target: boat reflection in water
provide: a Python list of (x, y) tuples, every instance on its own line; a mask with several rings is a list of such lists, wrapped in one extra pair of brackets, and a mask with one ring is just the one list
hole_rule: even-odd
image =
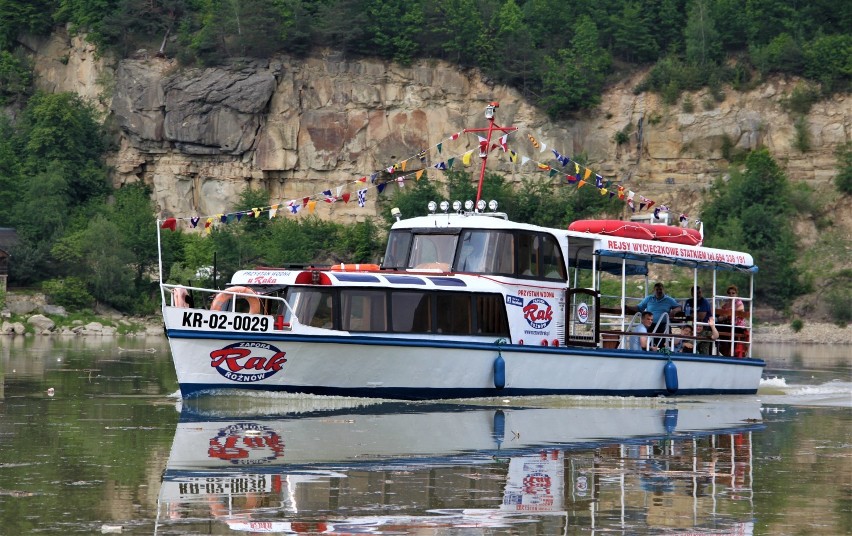
[(641, 407), (624, 407), (613, 401), (597, 406), (565, 407), (565, 400), (543, 398), (517, 405), (496, 401), (480, 405), (381, 403), (349, 408), (330, 407), (311, 409), (303, 399), (295, 409), (282, 399), (255, 399), (238, 403), (227, 397), (185, 399), (159, 497), (157, 534), (187, 533), (444, 534), (461, 529), (466, 534), (490, 534), (504, 526), (513, 534), (565, 534), (607, 531), (638, 533), (664, 529), (670, 534), (750, 534), (752, 530), (751, 435), (762, 427), (759, 401), (754, 400), (696, 401), (645, 401)]

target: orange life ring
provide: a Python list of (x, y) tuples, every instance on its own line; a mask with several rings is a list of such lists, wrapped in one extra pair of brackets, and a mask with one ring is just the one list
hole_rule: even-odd
[(188, 293), (185, 287), (176, 287), (172, 289), (172, 306), (180, 308), (186, 308), (189, 306), (187, 300)]
[(345, 264), (341, 263), (336, 265), (331, 266), (330, 271), (342, 271), (346, 272), (353, 271), (380, 271), (380, 266), (376, 264), (351, 264), (353, 263)]
[[(218, 293), (215, 297), (210, 307), (210, 310), (222, 311), (230, 300), (235, 299), (245, 299), (249, 305), (249, 314), (259, 314), (261, 309), (259, 298), (253, 295), (257, 294), (250, 288), (242, 286), (227, 287), (223, 292)], [(230, 293), (252, 294), (252, 296), (235, 295)]]

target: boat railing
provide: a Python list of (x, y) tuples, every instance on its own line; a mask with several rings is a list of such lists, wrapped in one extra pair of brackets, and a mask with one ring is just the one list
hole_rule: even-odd
[[(615, 303), (619, 304), (615, 306), (609, 305), (602, 305), (599, 310), (600, 316), (600, 326), (602, 330), (609, 331), (629, 331), (626, 325), (625, 320), (628, 316), (636, 311), (636, 305), (642, 298), (623, 297), (619, 295), (601, 295), (601, 303)], [(636, 301), (634, 305), (629, 304), (630, 301)]]
[[(206, 307), (197, 305), (191, 306), (192, 301), (187, 301), (185, 297), (188, 293), (199, 293), (205, 298), (209, 296), (214, 302), (217, 296), (230, 296), (231, 299), (226, 300), (227, 304), (226, 312), (236, 312), (236, 296), (250, 300), (257, 300), (259, 310), (254, 314), (281, 315), (286, 311), (287, 323), (298, 323), (297, 316), (290, 304), (283, 297), (228, 289), (222, 290), (176, 284), (162, 283), (163, 295), (163, 301), (165, 305), (165, 294), (169, 295), (169, 304), (174, 307), (182, 307), (200, 309), (206, 309)], [(202, 299), (202, 303), (206, 303), (207, 299)], [(273, 306), (276, 302), (278, 307)]]

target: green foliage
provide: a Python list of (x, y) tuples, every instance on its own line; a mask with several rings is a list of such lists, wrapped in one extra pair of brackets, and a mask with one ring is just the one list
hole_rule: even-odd
[(764, 46), (753, 46), (751, 52), (751, 57), (754, 64), (762, 73), (783, 72), (797, 74), (804, 70), (805, 60), (801, 45), (788, 33), (781, 33)]
[(757, 296), (776, 308), (783, 308), (794, 298), (806, 290), (806, 286), (800, 281), (800, 275), (794, 264), (797, 248), (791, 222), (793, 211), (790, 199), (792, 194), (788, 181), (765, 148), (750, 153), (746, 159), (744, 173), (734, 172), (728, 184), (718, 181), (711, 191), (710, 201), (703, 207), (702, 218), (709, 231), (706, 246), (749, 251), (759, 264)]
[[(523, 179), (517, 189), (501, 175), (487, 172), (483, 180), (481, 200), (497, 200), (499, 212), (505, 212), (511, 220), (543, 226), (564, 227), (572, 220), (602, 213), (614, 214), (621, 210), (620, 204), (612, 202), (608, 195), (600, 195), (599, 190), (592, 187), (578, 188), (574, 185), (561, 183), (556, 179)], [(449, 171), (447, 175), (447, 187), (449, 195), (442, 195), (434, 183), (419, 180), (414, 188), (407, 187), (394, 195), (387, 205), (399, 207), (404, 218), (425, 214), (428, 201), (461, 201), (476, 200), (477, 178), (463, 171)], [(393, 218), (387, 217), (388, 224)]]
[(1, 0), (0, 5), (0, 50), (8, 50), (12, 48), (19, 34), (26, 32), (38, 35), (46, 35), (53, 26), (52, 14), (56, 8), (54, 0)]
[[(408, 65), (421, 58), (437, 58), (482, 70), (495, 83), (511, 85), (555, 117), (596, 106), (613, 57), (633, 65), (656, 62), (660, 67), (650, 81), (639, 87), (663, 94), (667, 103), (675, 104), (681, 92), (729, 82), (741, 89), (748, 87), (752, 63), (761, 72), (801, 73), (820, 83), (825, 94), (848, 89), (852, 75), (852, 10), (824, 1), (787, 3), (770, 0), (659, 0), (648, 2), (629, 0), (599, 3), (547, 0), (309, 0), (0, 0), (0, 51), (11, 51), (19, 32), (45, 34), (53, 23), (69, 24), (72, 32), (81, 32), (102, 51), (125, 57), (140, 49), (176, 57), (184, 64), (213, 65), (244, 57), (269, 57), (279, 52), (301, 56), (318, 47), (331, 48), (348, 56), (377, 57)], [(735, 65), (724, 67), (724, 54), (739, 56)]]
[(793, 331), (797, 333), (801, 331), (801, 330), (804, 326), (804, 322), (799, 318), (795, 318), (791, 323), (791, 327)]
[(75, 277), (67, 277), (67, 278), (47, 280), (42, 283), (42, 290), (52, 304), (75, 309), (91, 309), (94, 304), (94, 298), (88, 291), (85, 283), (82, 279)]
[(590, 18), (583, 16), (577, 21), (576, 30), (571, 42), (571, 47), (558, 50), (555, 56), (547, 56), (543, 57), (544, 67), (541, 77), (542, 93), (541, 104), (552, 118), (563, 117), (569, 112), (585, 108), (590, 108), (599, 104), (605, 76), (611, 65), (611, 59), (608, 53), (600, 46), (597, 26)]
[(652, 61), (658, 57), (659, 46), (655, 37), (652, 17), (653, 13), (642, 2), (625, 1), (619, 13), (611, 17), (612, 30), (609, 35), (612, 42), (611, 46), (613, 54), (617, 57), (626, 61), (642, 63)]
[(836, 152), (837, 160), (837, 174), (834, 178), (834, 184), (838, 191), (845, 194), (852, 194), (852, 143), (849, 142), (839, 147)]
[(794, 123), (795, 135), (793, 145), (802, 153), (807, 152), (811, 149), (810, 132), (808, 128), (807, 119), (803, 116), (799, 116)]
[(0, 50), (0, 105), (6, 105), (27, 96), (30, 92), (33, 78), (32, 69), (27, 58), (22, 54), (18, 53), (14, 54), (4, 50)]
[(824, 93), (849, 91), (852, 86), (852, 37), (847, 26), (846, 34), (839, 35), (819, 35), (805, 45), (804, 50), (805, 75), (820, 82)]
[(823, 294), (831, 316), (834, 322), (839, 326), (847, 326), (852, 320), (852, 270), (846, 269), (833, 274), (826, 286)]
[(793, 89), (790, 95), (783, 102), (784, 107), (790, 114), (807, 115), (810, 111), (811, 107), (820, 99), (819, 89), (807, 84), (798, 84)]
[(692, 0), (688, 10), (687, 23), (684, 31), (686, 50), (686, 59), (688, 64), (704, 68), (710, 65), (715, 65), (721, 57), (721, 41), (717, 31), (710, 0)]

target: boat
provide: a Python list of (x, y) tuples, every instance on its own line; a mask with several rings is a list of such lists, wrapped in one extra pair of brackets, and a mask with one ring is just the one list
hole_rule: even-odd
[[(547, 395), (659, 396), (664, 395), (755, 394), (766, 363), (752, 355), (750, 340), (754, 261), (749, 253), (582, 230), (547, 228), (508, 220), (494, 202), (477, 201), (429, 203), (427, 215), (398, 218), (389, 231), (387, 250), (380, 265), (345, 264), (323, 267), (265, 267), (236, 271), (225, 289), (183, 286), (160, 281), (163, 319), (183, 397), (226, 390), (255, 390), (324, 395), (402, 399), (431, 399)], [(714, 305), (717, 297), (717, 276), (731, 271), (753, 280), (740, 298), (749, 308), (726, 329), (718, 325), (721, 336), (713, 355), (675, 352), (676, 330), (659, 335), (667, 342), (660, 352), (626, 349), (639, 318), (634, 307), (649, 290), (649, 268), (661, 263), (692, 268), (694, 282), (711, 280)], [(602, 278), (620, 279), (619, 296), (602, 292)], [(641, 278), (642, 296), (631, 297), (633, 276)]]
[[(328, 409), (318, 396), (319, 409), (301, 402), (298, 411), (288, 411), (289, 399), (251, 397), (244, 405), (201, 398), (184, 401), (158, 495), (158, 531), (180, 528), (182, 533), (226, 529), (251, 532), (352, 534), (366, 532), (410, 533), (418, 528), (428, 535), (463, 527), (471, 534), (491, 534), (494, 528), (520, 523), (571, 524), (592, 522), (601, 530), (618, 528), (619, 516), (588, 507), (590, 502), (607, 503), (606, 497), (620, 497), (621, 517), (635, 510), (663, 514), (652, 505), (673, 500), (667, 514), (691, 534), (725, 534), (753, 520), (750, 513), (720, 515), (751, 494), (751, 436), (764, 428), (759, 401), (753, 398), (672, 402), (650, 400), (641, 406), (609, 402), (548, 407), (552, 400), (482, 404), (386, 402)], [(581, 521), (575, 517), (581, 511), (592, 517)]]

